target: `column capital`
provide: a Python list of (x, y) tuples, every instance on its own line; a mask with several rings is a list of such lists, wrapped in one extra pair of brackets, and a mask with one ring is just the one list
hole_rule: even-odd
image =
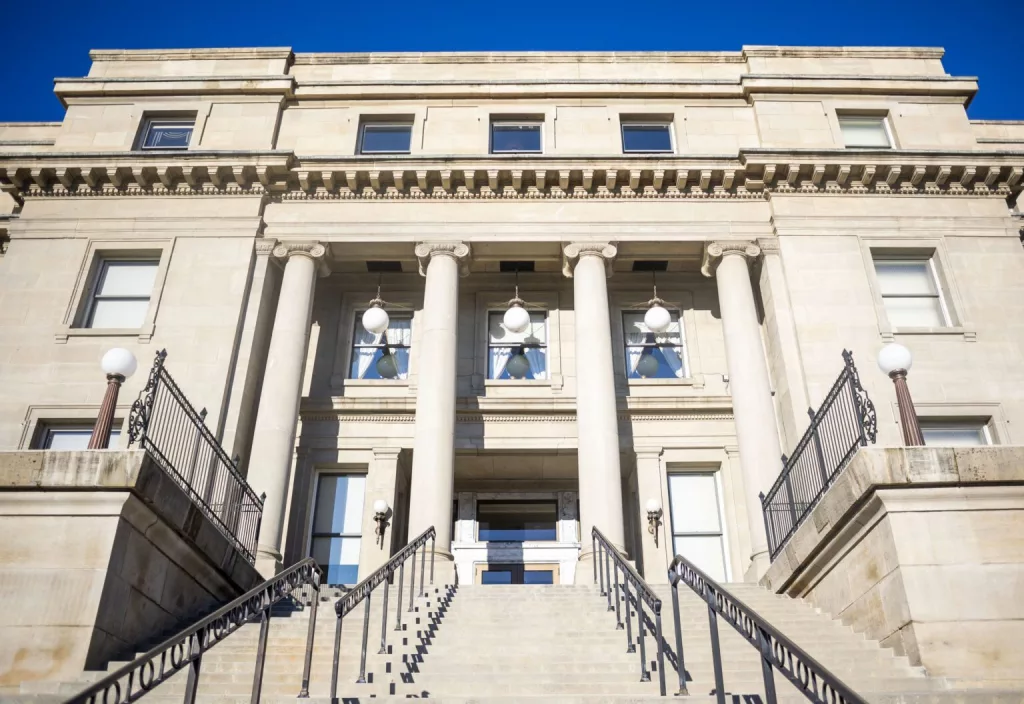
[(637, 460), (643, 459), (660, 460), (663, 453), (663, 448), (659, 446), (649, 446), (645, 447), (641, 446), (634, 449)]
[(460, 276), (467, 276), (469, 272), (468, 266), (471, 253), (470, 246), (466, 243), (459, 241), (451, 241), (447, 242), (422, 242), (417, 244), (414, 251), (418, 261), (420, 275), (425, 277), (430, 259), (435, 256), (447, 256), (455, 259), (459, 266)]
[(279, 243), (276, 238), (256, 238), (254, 247), (255, 251), (258, 256), (270, 256)]
[(318, 275), (322, 277), (330, 275), (330, 269), (326, 261), (327, 249), (321, 242), (279, 242), (273, 249), (272, 253), (275, 258), (286, 261), (293, 256), (302, 256), (310, 258), (315, 263)]
[(610, 277), (612, 273), (612, 264), (617, 254), (617, 246), (613, 243), (603, 242), (582, 242), (580, 243), (571, 243), (565, 246), (563, 252), (563, 273), (567, 278), (572, 278), (575, 266), (582, 257), (589, 256), (595, 256), (603, 259), (606, 270), (606, 275)]
[(402, 448), (392, 447), (374, 447), (372, 450), (373, 456), (375, 461), (396, 461), (401, 453)]
[(726, 256), (735, 255), (742, 256), (747, 259), (749, 263), (761, 255), (762, 250), (757, 244), (747, 241), (724, 241), (722, 242), (710, 242), (705, 245), (701, 270), (704, 276), (711, 278), (714, 274), (719, 264)]

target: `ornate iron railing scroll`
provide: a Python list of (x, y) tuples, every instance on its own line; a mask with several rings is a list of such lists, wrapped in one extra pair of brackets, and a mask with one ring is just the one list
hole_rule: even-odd
[[(248, 623), (258, 621), (261, 625), (253, 684), (253, 701), (259, 701), (272, 607), (302, 586), (310, 585), (314, 591), (310, 620), (310, 641), (314, 628), (321, 571), (312, 558), (306, 558), (273, 578), (266, 581), (204, 618), (67, 700), (66, 704), (129, 704), (138, 700), (182, 670), (189, 670), (184, 699), (185, 704), (193, 704), (200, 678), (203, 654)], [(308, 662), (304, 686), (308, 685)]]
[[(632, 631), (631, 606), (635, 603), (637, 614), (637, 624), (639, 639), (640, 681), (650, 681), (650, 671), (646, 657), (644, 603), (648, 606), (654, 618), (655, 630), (654, 634), (657, 651), (657, 666), (661, 696), (666, 696), (666, 685), (661, 615), (662, 602), (614, 545), (594, 526), (592, 533), (595, 584), (599, 584), (602, 596), (607, 597), (608, 611), (616, 611), (616, 630), (624, 629), (621, 614), (621, 603), (625, 604), (626, 617), (625, 628), (628, 654), (636, 652)], [(620, 585), (624, 595), (620, 599)], [(612, 594), (614, 588), (614, 601)]]
[(257, 496), (238, 471), (237, 461), (230, 458), (205, 424), (206, 409), (197, 412), (176, 383), (165, 366), (166, 350), (157, 353), (145, 387), (133, 404), (129, 416), (129, 446), (137, 443), (151, 455), (162, 469), (182, 488), (193, 502), (230, 542), (253, 564), (263, 507), (263, 498)]
[(859, 447), (875, 442), (877, 434), (877, 418), (874, 406), (860, 382), (851, 351), (843, 350), (844, 367), (817, 411), (809, 408), (810, 425), (791, 455), (782, 457), (783, 469), (771, 489), (761, 499), (770, 556), (774, 559)]
[(672, 592), (673, 608), (679, 653), (679, 679), (680, 693), (686, 693), (682, 651), (681, 620), (678, 602), (678, 584), (684, 583), (706, 602), (708, 609), (716, 696), (718, 704), (725, 704), (726, 698), (717, 621), (719, 615), (760, 653), (766, 704), (776, 704), (777, 700), (774, 681), (774, 671), (779, 671), (809, 700), (818, 704), (866, 704), (866, 701), (805, 651), (777, 630), (756, 612), (722, 587), (683, 556), (677, 554), (669, 568), (668, 574)]

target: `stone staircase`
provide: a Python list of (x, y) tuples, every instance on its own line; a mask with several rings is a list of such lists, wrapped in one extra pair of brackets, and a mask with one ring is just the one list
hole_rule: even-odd
[[(415, 698), (454, 704), (510, 704), (514, 702), (612, 704), (659, 701), (655, 641), (649, 633), (645, 644), (651, 681), (640, 682), (640, 652), (628, 653), (624, 630), (615, 630), (615, 616), (595, 586), (430, 586), (403, 616), (403, 630), (395, 632), (395, 592), (391, 591), (386, 648), (380, 653), (382, 590), (374, 591), (370, 611), (366, 682), (357, 684), (364, 609), (362, 605), (344, 619), (338, 692), (340, 703)], [(929, 677), (906, 661), (802, 603), (747, 584), (731, 584), (726, 587), (870, 701), (909, 704), (969, 702), (1023, 702), (1024, 693), (951, 689), (949, 682)], [(203, 655), (198, 702), (229, 704), (249, 703), (259, 625), (249, 624)], [(276, 704), (294, 702), (300, 688), (309, 617), (308, 608), (272, 617), (261, 701)], [(689, 700), (701, 704), (713, 702), (714, 683), (706, 605), (687, 588), (680, 587), (680, 605)], [(725, 672), (724, 680), (731, 704), (765, 702), (759, 654), (724, 621), (718, 621)], [(318, 704), (328, 704), (335, 622), (332, 599), (319, 603), (309, 697)], [(3, 701), (60, 702), (107, 673), (87, 672), (74, 681), (24, 683), (20, 695)], [(668, 696), (678, 690), (674, 628), (669, 587), (656, 587), (662, 602)], [(182, 672), (142, 699), (153, 704), (182, 702), (186, 677)], [(807, 702), (779, 673), (775, 685), (781, 702)], [(110, 663), (111, 671), (123, 663)]]

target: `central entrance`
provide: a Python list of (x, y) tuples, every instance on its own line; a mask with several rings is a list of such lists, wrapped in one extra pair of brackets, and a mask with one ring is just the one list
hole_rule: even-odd
[(559, 565), (551, 565), (512, 563), (501, 564), (497, 563), (479, 566), (477, 583), (485, 585), (551, 585), (559, 583), (558, 577)]

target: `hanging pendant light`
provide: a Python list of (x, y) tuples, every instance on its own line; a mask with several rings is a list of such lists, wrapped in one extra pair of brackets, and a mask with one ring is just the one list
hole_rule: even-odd
[(524, 379), (529, 375), (530, 369), (529, 361), (521, 348), (512, 356), (507, 363), (505, 368), (511, 378), (516, 379)]
[(399, 372), (397, 360), (392, 353), (386, 353), (380, 357), (376, 364), (376, 369), (379, 375), (383, 379), (394, 379), (398, 377)]
[(642, 378), (652, 378), (657, 376), (660, 364), (651, 351), (645, 350), (636, 366), (636, 372)]
[[(649, 307), (644, 316), (644, 324), (651, 332), (660, 333), (667, 331), (672, 322), (670, 312), (663, 306), (664, 301), (657, 296), (656, 278), (654, 278), (653, 297), (648, 303)], [(656, 276), (655, 272), (651, 274)]]
[(366, 331), (372, 334), (378, 335), (382, 334), (388, 329), (390, 322), (388, 314), (384, 309), (384, 302), (381, 297), (380, 283), (379, 281), (376, 297), (369, 302), (369, 307), (364, 313), (362, 317), (362, 324)]
[(525, 308), (525, 302), (519, 297), (518, 288), (518, 270), (516, 270), (516, 276), (515, 295), (508, 303), (509, 307), (506, 311), (503, 317), (503, 324), (508, 331), (515, 333), (523, 333), (529, 328), (530, 322), (530, 314)]

